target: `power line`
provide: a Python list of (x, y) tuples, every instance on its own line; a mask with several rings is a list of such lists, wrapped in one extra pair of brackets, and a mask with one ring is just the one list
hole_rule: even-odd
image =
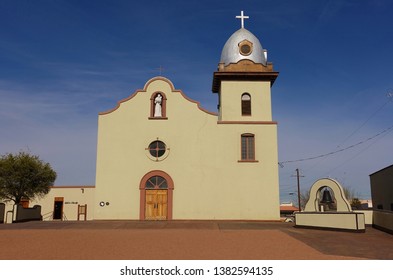
[[(338, 149), (354, 135), (363, 127), (379, 112), (385, 107), (388, 103), (393, 101), (393, 89), (389, 88), (387, 91), (386, 95), (387, 99), (385, 103), (383, 104), (375, 111), (358, 127), (345, 138), (340, 144), (336, 146), (337, 153), (338, 152), (342, 150), (337, 150)], [(327, 158), (327, 156), (322, 155), (318, 157), (322, 159), (321, 160), (313, 165), (312, 167), (308, 169), (308, 171), (314, 168), (321, 162)], [(282, 167), (284, 167), (285, 166), (281, 163), (278, 164)], [(368, 148), (372, 145), (374, 144), (372, 143), (371, 143)]]
[(289, 163), (299, 162), (313, 160), (315, 159), (327, 157), (353, 148), (357, 146), (361, 145), (385, 133), (386, 133), (392, 129), (393, 129), (393, 126), (390, 126), (390, 127), (382, 131), (375, 135), (357, 143), (335, 151), (320, 155), (306, 158), (294, 160), (283, 161), (279, 162), (279, 164), (282, 168), (284, 165), (284, 164)]
[(359, 156), (361, 154), (367, 150), (373, 145), (391, 132), (392, 131), (388, 132), (378, 139), (376, 139), (371, 143), (363, 149), (357, 153), (349, 159), (345, 161), (341, 164), (335, 167), (328, 172), (329, 173), (333, 172), (334, 171), (338, 168), (342, 166), (348, 162)]
[(388, 98), (387, 101), (374, 112), (356, 129), (347, 137), (342, 141), (343, 142), (336, 147), (338, 148), (354, 135), (357, 132), (365, 125), (366, 125), (369, 120), (371, 119), (380, 111), (390, 102), (392, 102), (393, 98), (393, 90), (389, 89), (387, 92), (386, 97)]

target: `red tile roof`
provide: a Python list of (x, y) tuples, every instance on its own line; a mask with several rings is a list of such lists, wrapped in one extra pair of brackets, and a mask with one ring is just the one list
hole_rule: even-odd
[(299, 210), (298, 207), (292, 206), (280, 206), (280, 211), (297, 211)]

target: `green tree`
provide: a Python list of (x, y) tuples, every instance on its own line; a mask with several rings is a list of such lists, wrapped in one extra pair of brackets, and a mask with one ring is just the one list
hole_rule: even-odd
[(56, 172), (51, 167), (49, 163), (46, 163), (39, 159), (39, 157), (25, 152), (20, 152), (17, 154), (8, 154), (0, 156), (0, 199), (7, 201), (14, 201), (15, 204), (19, 204), (22, 199), (32, 200), (36, 197), (43, 197), (48, 193), (57, 176)]

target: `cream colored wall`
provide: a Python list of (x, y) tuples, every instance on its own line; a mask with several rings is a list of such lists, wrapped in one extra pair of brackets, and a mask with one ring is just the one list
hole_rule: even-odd
[[(38, 199), (34, 201), (30, 202), (30, 207), (36, 204), (41, 205), (42, 209), (42, 214), (45, 220), (52, 220), (54, 208), (54, 203), (55, 197), (64, 197), (63, 208), (63, 213), (67, 220), (77, 220), (78, 205), (83, 205), (87, 204), (87, 219), (92, 220), (94, 216), (94, 187), (85, 187), (81, 186), (79, 187), (55, 187), (51, 188), (50, 192), (42, 199)], [(84, 219), (84, 216), (81, 216), (81, 219)]]
[(1, 202), (5, 204), (5, 210), (4, 219), (4, 223), (11, 223), (13, 219), (14, 216), (15, 218), (15, 214), (13, 217), (12, 213), (7, 213), (8, 211), (12, 211), (14, 207), (14, 203), (12, 202), (10, 202), (0, 201)]
[(385, 229), (386, 230), (390, 230), (388, 231), (393, 232), (393, 212), (389, 211), (374, 210), (373, 213), (373, 224), (377, 226)]
[[(276, 169), (267, 163), (267, 158), (277, 158), (268, 146), (262, 147), (267, 140), (269, 133), (274, 133), (275, 127), (250, 128), (246, 131), (238, 125), (222, 125), (217, 127), (216, 139), (211, 139), (208, 135), (214, 135), (213, 131), (207, 135), (204, 141), (199, 142), (205, 146), (210, 146), (210, 149), (203, 150), (200, 155), (194, 155), (190, 162), (192, 167), (188, 172), (186, 164), (175, 180), (178, 184), (174, 194), (174, 212), (179, 218), (218, 219), (278, 219), (279, 210), (278, 197), (278, 188), (273, 187), (278, 185), (278, 179), (275, 175)], [(256, 138), (256, 158), (260, 161), (257, 163), (239, 163), (240, 155), (240, 135), (245, 132), (254, 133)], [(193, 185), (189, 185), (189, 178), (195, 178)], [(190, 208), (190, 199), (193, 200), (194, 206)], [(202, 170), (203, 176), (199, 176)]]
[[(239, 81), (222, 81), (221, 86), (220, 99), (220, 120), (225, 121), (272, 121), (271, 102), (270, 85), (271, 85), (270, 81), (257, 81), (253, 82)], [(241, 97), (243, 93), (249, 93), (251, 97), (251, 107), (252, 116), (241, 116)]]
[[(140, 197), (139, 183), (144, 175), (153, 170), (161, 170), (170, 175), (174, 182), (173, 201), (173, 219), (234, 219), (279, 220), (279, 206), (277, 154), (277, 129), (275, 124), (263, 125), (217, 124), (217, 116), (202, 111), (196, 103), (186, 99), (181, 92), (172, 90), (172, 84), (164, 79), (155, 79), (147, 83), (144, 90), (137, 93), (130, 99), (121, 103), (119, 108), (107, 114), (99, 115), (95, 204), (95, 219), (139, 219)], [(256, 142), (256, 163), (240, 163), (240, 137), (241, 133), (254, 133)], [(149, 120), (150, 112), (150, 97), (157, 91), (163, 92), (167, 98), (167, 120)], [(169, 155), (165, 160), (157, 162), (150, 159), (145, 148), (157, 138), (165, 143), (170, 149)], [(99, 207), (99, 201), (109, 202), (109, 206)], [(244, 90), (248, 92), (255, 90), (255, 85)], [(252, 102), (256, 105), (259, 97), (253, 97)], [(240, 96), (236, 101), (240, 111)], [(253, 107), (253, 114), (258, 110)]]
[(310, 213), (304, 212), (295, 212), (295, 220), (296, 226), (318, 227), (323, 228), (345, 229), (352, 230), (365, 230), (365, 221), (364, 214), (360, 213), (356, 214), (352, 212), (341, 213), (335, 212), (330, 213), (326, 212), (322, 213), (314, 212)]
[(365, 218), (365, 224), (368, 225), (372, 225), (373, 223), (373, 210), (355, 210), (352, 212), (359, 213), (363, 213)]
[[(63, 212), (68, 220), (77, 220), (78, 204), (83, 205), (87, 204), (87, 219), (92, 220), (94, 216), (94, 194), (95, 188), (90, 186), (79, 186), (77, 187), (52, 187), (47, 195), (42, 198), (38, 198), (29, 202), (29, 207), (33, 207), (35, 205), (41, 205), (41, 213), (44, 217), (44, 220), (52, 220), (54, 208), (54, 201), (55, 197), (64, 197)], [(13, 210), (14, 203), (9, 201), (6, 205), (6, 211), (10, 211)], [(10, 222), (12, 218), (11, 214), (9, 214), (8, 221)], [(84, 219), (84, 216), (81, 216), (81, 219)], [(82, 193), (82, 189), (84, 190)]]

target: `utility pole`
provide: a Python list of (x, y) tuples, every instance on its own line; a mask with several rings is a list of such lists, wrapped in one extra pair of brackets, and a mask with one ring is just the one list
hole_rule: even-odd
[(299, 177), (300, 177), (299, 173), (299, 169), (297, 167), (296, 171), (297, 175), (296, 174), (297, 178), (297, 182), (298, 198), (298, 204), (299, 212), (301, 212), (300, 197), (300, 181)]
[(297, 184), (298, 200), (298, 204), (299, 212), (301, 212), (300, 195), (300, 177), (305, 177), (302, 175), (300, 175), (300, 172), (298, 168), (296, 170)]

